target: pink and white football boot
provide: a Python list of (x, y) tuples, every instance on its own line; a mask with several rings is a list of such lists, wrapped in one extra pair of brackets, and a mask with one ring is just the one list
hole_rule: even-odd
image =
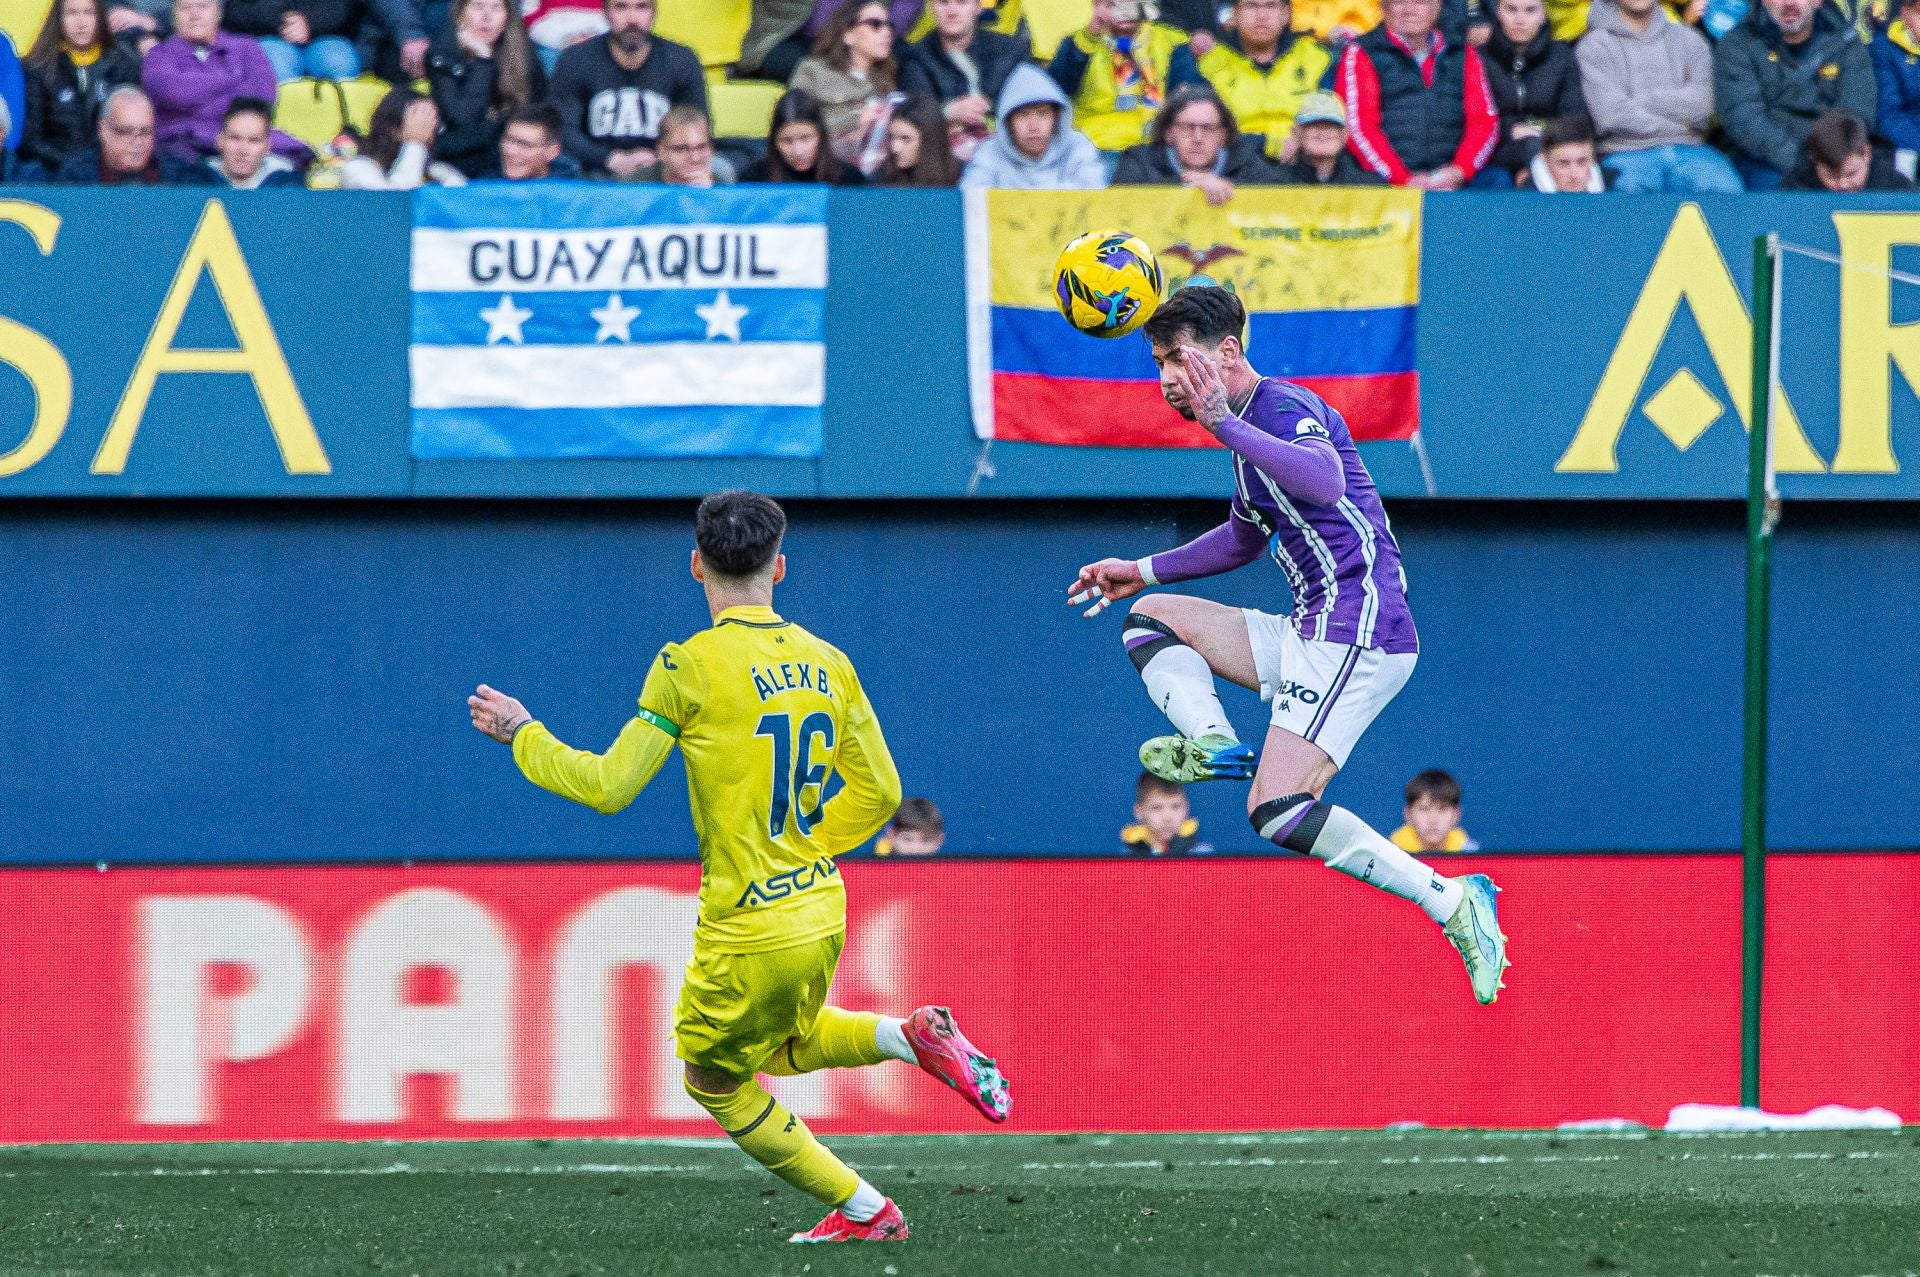
[(994, 1059), (977, 1050), (959, 1030), (948, 1007), (928, 1006), (916, 1010), (904, 1021), (904, 1033), (920, 1068), (954, 1089), (992, 1123), (1006, 1122), (1010, 1109), (1010, 1085)]
[(888, 1199), (871, 1221), (859, 1223), (848, 1219), (841, 1210), (835, 1209), (810, 1231), (791, 1235), (790, 1243), (820, 1243), (902, 1241), (909, 1238), (909, 1230), (902, 1213), (892, 1200)]

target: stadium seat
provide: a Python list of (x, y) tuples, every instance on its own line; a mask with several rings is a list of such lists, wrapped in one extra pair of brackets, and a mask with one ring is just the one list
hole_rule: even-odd
[(764, 139), (768, 133), (775, 104), (785, 90), (778, 82), (744, 80), (708, 84), (715, 137)]
[[(38, 37), (51, 8), (51, 0), (10, 0), (0, 4), (0, 33), (10, 38), (18, 56), (24, 57)], [(23, 127), (21, 122), (15, 121), (15, 128)]]
[(1035, 55), (1043, 60), (1051, 59), (1061, 40), (1087, 24), (1092, 14), (1091, 0), (1023, 0), (1024, 17), (1029, 24)]
[(346, 120), (363, 136), (368, 132), (373, 112), (393, 87), (387, 82), (372, 75), (363, 75), (357, 79), (338, 82)]
[(276, 98), (274, 123), (276, 128), (298, 139), (317, 151), (333, 141), (347, 123), (347, 99), (340, 86), (333, 81), (309, 77), (303, 77), (280, 84)]
[(750, 22), (751, 0), (674, 0), (658, 7), (654, 34), (691, 46), (706, 68), (724, 67), (739, 61), (743, 40)]

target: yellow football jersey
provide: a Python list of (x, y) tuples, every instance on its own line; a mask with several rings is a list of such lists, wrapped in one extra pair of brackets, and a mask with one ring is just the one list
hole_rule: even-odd
[[(750, 953), (799, 945), (839, 931), (845, 923), (845, 894), (833, 857), (862, 844), (890, 818), (901, 800), (901, 785), (876, 717), (845, 654), (766, 607), (735, 607), (722, 613), (713, 627), (661, 650), (648, 673), (635, 715), (604, 756), (567, 747), (539, 722), (528, 723), (513, 739), (513, 756), (525, 775), (541, 787), (609, 814), (626, 807), (655, 775), (676, 742), (682, 749), (702, 867), (697, 945), (717, 952)], [(837, 771), (844, 787), (828, 802), (827, 783)]]

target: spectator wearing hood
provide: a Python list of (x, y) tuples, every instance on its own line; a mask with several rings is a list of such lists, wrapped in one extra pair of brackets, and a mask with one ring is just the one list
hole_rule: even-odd
[(1268, 157), (1290, 157), (1293, 149), (1290, 140), (1296, 112), (1303, 98), (1317, 90), (1331, 62), (1331, 54), (1316, 40), (1293, 31), (1291, 0), (1235, 0), (1232, 6), (1235, 27), (1198, 60), (1199, 69), (1245, 132), (1263, 137)]
[(1532, 159), (1520, 186), (1541, 193), (1602, 193), (1607, 189), (1604, 172), (1598, 161), (1595, 137), (1591, 122), (1586, 116), (1574, 115), (1547, 122), (1540, 140), (1540, 150)]
[(1073, 102), (1081, 128), (1101, 151), (1117, 152), (1140, 142), (1169, 92), (1185, 85), (1204, 82), (1185, 33), (1153, 20), (1155, 11), (1149, 0), (1094, 0), (1090, 24), (1061, 41), (1047, 71)]
[(1682, 194), (1738, 193), (1745, 188), (1727, 157), (1705, 144), (1704, 131), (1714, 112), (1714, 57), (1704, 35), (1671, 19), (1658, 0), (1593, 0), (1589, 30), (1576, 47), (1582, 91), (1595, 127), (1602, 163), (1612, 177), (1612, 189), (1625, 193), (1664, 192)]
[(1734, 151), (1735, 163), (1750, 190), (1770, 190), (1799, 165), (1802, 145), (1814, 121), (1829, 110), (1840, 109), (1865, 122), (1876, 118), (1877, 96), (1872, 59), (1854, 27), (1837, 8), (1820, 0), (1763, 0), (1714, 49), (1714, 86), (1719, 117)]
[(930, 0), (935, 29), (909, 46), (900, 67), (900, 90), (910, 95), (936, 99), (950, 125), (984, 139), (990, 130), (993, 104), (1014, 68), (1030, 60), (1031, 43), (1019, 37), (1001, 34), (980, 28), (981, 11), (978, 0)]
[(1877, 97), (1876, 131), (1902, 151), (1920, 151), (1920, 0), (1902, 0), (1892, 21), (1872, 39), (1870, 54), (1876, 77)]
[(1497, 0), (1494, 29), (1480, 52), (1500, 116), (1500, 139), (1491, 164), (1516, 175), (1528, 169), (1541, 147), (1541, 137), (1549, 120), (1587, 113), (1573, 47), (1554, 39), (1547, 27), (1544, 0)]
[(68, 156), (93, 144), (101, 105), (114, 88), (140, 83), (139, 55), (114, 39), (101, 0), (60, 0), (25, 60), (25, 116), (21, 126), (20, 158), (37, 163), (48, 175), (57, 171)]
[(997, 104), (998, 130), (977, 150), (960, 178), (961, 188), (1044, 189), (1098, 189), (1107, 186), (1105, 165), (1095, 145), (1074, 127), (1074, 109), (1059, 86), (1046, 72), (1025, 64), (1012, 72)]
[(1279, 182), (1279, 172), (1265, 159), (1259, 141), (1242, 134), (1233, 116), (1217, 93), (1206, 87), (1188, 87), (1171, 94), (1150, 128), (1149, 140), (1122, 153), (1112, 179), (1112, 185), (1184, 185), (1200, 190), (1209, 204), (1219, 206), (1232, 198), (1236, 184), (1270, 185)]
[(1279, 166), (1280, 181), (1290, 184), (1309, 185), (1374, 186), (1385, 185), (1385, 179), (1356, 162), (1349, 150), (1344, 108), (1339, 98), (1329, 92), (1311, 94), (1302, 101), (1295, 119), (1294, 136), (1297, 140), (1293, 159)]
[[(160, 42), (147, 54), (142, 71), (143, 87), (151, 98), (157, 123), (156, 143), (160, 151), (196, 162), (212, 154), (227, 109), (236, 97), (275, 101), (277, 84), (273, 67), (255, 40), (223, 30), (220, 0), (175, 0), (173, 11), (174, 36)], [(304, 143), (277, 131), (272, 138), (272, 150), (303, 165), (311, 156)]]
[[(1362, 163), (1393, 184), (1428, 190), (1458, 190), (1477, 181), (1492, 155), (1499, 133), (1499, 119), (1481, 57), (1473, 47), (1447, 39), (1437, 27), (1442, 0), (1385, 0), (1383, 24), (1346, 46), (1336, 66), (1334, 86), (1346, 103), (1351, 148)], [(1509, 176), (1498, 170), (1496, 182), (1480, 184), (1512, 185)]]
[(1800, 162), (1781, 185), (1783, 190), (1809, 190), (1833, 193), (1914, 192), (1916, 183), (1896, 170), (1890, 150), (1873, 146), (1867, 126), (1849, 113), (1832, 110), (1818, 118), (1810, 128), (1803, 146)]

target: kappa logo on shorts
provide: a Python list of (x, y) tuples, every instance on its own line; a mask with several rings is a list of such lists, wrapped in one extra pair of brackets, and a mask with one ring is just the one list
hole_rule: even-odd
[(810, 864), (772, 876), (761, 882), (751, 882), (736, 903), (736, 909), (770, 903), (808, 889), (829, 878), (840, 875), (836, 864), (829, 858), (823, 858)]
[(1285, 681), (1277, 686), (1274, 699), (1283, 700), (1296, 697), (1305, 705), (1314, 705), (1320, 701), (1321, 695), (1317, 690), (1294, 681)]

